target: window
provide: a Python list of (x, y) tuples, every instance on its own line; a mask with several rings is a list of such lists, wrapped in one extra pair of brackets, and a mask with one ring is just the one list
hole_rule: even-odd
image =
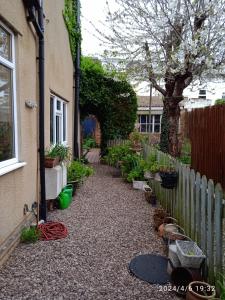
[(206, 99), (206, 90), (204, 89), (200, 89), (199, 92), (199, 98), (202, 99)]
[[(138, 117), (139, 127), (139, 131), (143, 133), (147, 133), (149, 132), (156, 133), (160, 133), (161, 131), (161, 115), (151, 115), (151, 121), (149, 117), (149, 115), (139, 115)], [(149, 119), (150, 121), (149, 123)]]
[(14, 38), (13, 33), (9, 30), (0, 22), (0, 168), (5, 167), (18, 162), (17, 128), (16, 111), (16, 96), (15, 63), (14, 42)]
[(67, 105), (65, 101), (54, 95), (51, 95), (50, 100), (50, 143), (53, 144), (60, 143), (58, 144), (64, 143), (65, 145), (67, 138), (67, 134), (66, 136), (67, 128)]

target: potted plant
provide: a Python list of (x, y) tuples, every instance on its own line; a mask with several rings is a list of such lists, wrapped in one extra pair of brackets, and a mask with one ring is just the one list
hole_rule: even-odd
[(45, 167), (48, 168), (52, 168), (54, 167), (61, 162), (68, 162), (71, 156), (71, 152), (69, 147), (62, 144), (54, 144), (56, 145), (51, 145), (49, 149), (47, 151), (46, 149), (45, 160)]
[(79, 185), (80, 184), (82, 183), (85, 178), (93, 174), (93, 168), (90, 167), (77, 160), (78, 161), (72, 161), (67, 167), (67, 183), (73, 185), (73, 190), (75, 191)]
[(140, 152), (142, 148), (141, 141), (142, 143), (143, 138), (141, 134), (142, 133), (140, 133), (136, 130), (134, 131), (130, 134), (130, 138), (132, 146), (133, 151), (138, 152)]
[(47, 151), (46, 149), (45, 156), (45, 164), (44, 162), (45, 168), (52, 168), (59, 164), (59, 157), (57, 152), (54, 146), (51, 146)]
[(161, 165), (159, 171), (160, 176), (162, 181), (161, 183), (162, 187), (169, 189), (172, 189), (176, 187), (177, 185), (178, 178), (178, 174), (174, 166), (170, 163), (166, 163), (168, 164)]
[(187, 300), (200, 300), (215, 299), (216, 294), (215, 287), (212, 286), (205, 282), (199, 281), (192, 281), (188, 286), (187, 290), (186, 299)]

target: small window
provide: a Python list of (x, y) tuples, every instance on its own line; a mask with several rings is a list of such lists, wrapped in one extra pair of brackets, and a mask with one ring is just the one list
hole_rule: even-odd
[(66, 143), (67, 137), (67, 116), (66, 109), (67, 111), (67, 106), (66, 102), (61, 99), (60, 98), (53, 95), (51, 95), (50, 100), (50, 143), (53, 144), (57, 144)]
[(206, 99), (206, 90), (204, 89), (200, 89), (199, 92), (199, 98), (202, 99)]
[(139, 131), (143, 133), (147, 133), (149, 132), (156, 133), (160, 133), (161, 131), (161, 115), (151, 115), (151, 120), (149, 123), (149, 115), (139, 115), (138, 119), (139, 121)]

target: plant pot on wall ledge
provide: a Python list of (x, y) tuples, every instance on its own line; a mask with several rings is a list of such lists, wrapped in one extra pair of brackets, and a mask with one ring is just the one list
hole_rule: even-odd
[(178, 177), (178, 173), (175, 171), (171, 172), (160, 172), (160, 176), (162, 181), (161, 184), (161, 186), (168, 189), (172, 189), (176, 187), (177, 185)]
[(44, 164), (45, 168), (52, 168), (59, 164), (59, 157), (52, 158), (50, 157), (45, 157), (45, 161)]

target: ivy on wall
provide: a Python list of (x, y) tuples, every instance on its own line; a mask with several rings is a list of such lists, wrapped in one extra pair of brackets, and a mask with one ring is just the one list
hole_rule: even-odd
[(126, 139), (133, 130), (136, 119), (137, 107), (137, 100), (135, 92), (129, 83), (125, 80), (120, 80), (106, 71), (102, 66), (100, 62), (90, 58), (82, 57), (81, 64), (80, 101), (81, 116), (84, 117), (92, 114), (96, 116), (100, 124), (102, 137), (101, 146), (102, 153), (105, 151), (108, 140), (116, 138), (122, 138)]
[(79, 24), (77, 22), (77, 15), (78, 9), (77, 4), (77, 0), (65, 0), (65, 4), (63, 14), (64, 19), (68, 32), (70, 45), (73, 61), (75, 61), (77, 50), (77, 45), (81, 43), (81, 32)]

